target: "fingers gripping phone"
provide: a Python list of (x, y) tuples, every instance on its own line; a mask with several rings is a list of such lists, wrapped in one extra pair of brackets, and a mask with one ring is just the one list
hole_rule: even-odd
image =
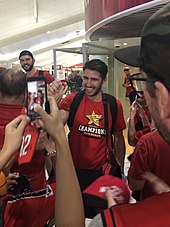
[(34, 109), (35, 105), (39, 105), (48, 113), (50, 112), (49, 107), (49, 105), (47, 95), (47, 87), (46, 78), (44, 77), (29, 77), (31, 78), (27, 78), (26, 89), (26, 101), (27, 115), (32, 119), (30, 120), (34, 120), (41, 117), (40, 116), (40, 115), (34, 111)]

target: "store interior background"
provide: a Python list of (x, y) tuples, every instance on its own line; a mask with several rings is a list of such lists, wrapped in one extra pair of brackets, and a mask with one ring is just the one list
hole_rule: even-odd
[[(98, 58), (102, 60), (107, 64), (109, 69), (108, 78), (104, 91), (113, 94), (121, 100), (123, 107), (126, 121), (129, 116), (129, 102), (125, 97), (125, 90), (122, 86), (124, 75), (123, 69), (126, 65), (114, 59), (114, 52), (118, 49), (139, 44), (140, 40), (141, 29), (144, 23), (150, 15), (160, 7), (170, 2), (166, 0), (142, 1), (130, 1), (131, 3), (135, 2), (144, 3), (140, 10), (138, 6), (130, 9), (125, 8), (127, 1), (121, 0), (83, 0), (52, 0), (48, 1), (42, 0), (24, 0), (26, 1), (17, 0), (13, 1), (9, 0), (0, 0), (0, 19), (1, 23), (0, 36), (0, 67), (20, 67), (18, 59), (19, 54), (22, 50), (27, 49), (33, 53), (35, 60), (35, 66), (40, 69), (49, 71), (56, 77), (62, 79), (73, 70), (82, 75), (82, 68), (83, 62), (94, 58)], [(125, 7), (123, 11), (116, 17), (111, 16), (108, 20), (104, 19), (87, 29), (87, 13), (88, 5), (96, 3), (96, 7), (93, 9), (94, 17), (97, 12), (108, 13), (101, 11), (100, 7), (112, 5), (120, 3), (119, 7), (121, 6)], [(127, 150), (127, 154), (132, 152), (133, 148), (128, 145), (126, 140)], [(130, 67), (133, 74), (139, 69)], [(127, 132), (125, 129), (125, 139), (127, 136)]]

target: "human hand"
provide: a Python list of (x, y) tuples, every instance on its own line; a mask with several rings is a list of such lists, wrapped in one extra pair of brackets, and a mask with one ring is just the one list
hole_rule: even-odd
[(60, 112), (56, 104), (54, 97), (50, 96), (49, 95), (50, 110), (51, 112), (49, 116), (42, 107), (38, 105), (34, 108), (35, 112), (36, 112), (41, 116), (41, 120), (39, 120), (37, 119), (39, 125), (43, 128), (45, 128), (49, 135), (54, 139), (58, 138), (57, 135), (61, 133), (60, 132), (62, 129), (64, 132), (64, 127), (63, 123), (61, 119)]
[(164, 192), (168, 192), (170, 191), (170, 187), (162, 180), (154, 174), (150, 172), (146, 172), (143, 174), (143, 178), (148, 181), (148, 182), (151, 186), (155, 194), (160, 194)]
[(137, 112), (137, 104), (135, 100), (130, 107), (130, 116), (134, 118)]
[(48, 84), (48, 95), (50, 96), (54, 96), (55, 99), (57, 103), (58, 104), (61, 100), (63, 96), (66, 92), (68, 88), (67, 83), (65, 82), (61, 82), (61, 81), (57, 79), (55, 80), (51, 83), (50, 84), (49, 86)]
[(45, 147), (47, 151), (47, 155), (50, 156), (52, 156), (56, 154), (56, 151), (55, 144), (51, 137), (47, 138), (46, 136), (45, 141)]
[(107, 187), (105, 192), (105, 196), (107, 201), (108, 207), (109, 208), (117, 204), (113, 197), (113, 194), (110, 187)]
[(47, 132), (42, 130), (39, 135), (39, 136), (36, 148), (38, 150), (46, 149), (48, 157), (49, 156), (54, 155), (56, 152), (55, 144), (54, 143), (52, 139), (52, 138), (47, 135)]
[(143, 108), (140, 104), (136, 102), (137, 108), (137, 112), (141, 118), (145, 117), (146, 116), (145, 112)]
[(7, 187), (9, 190), (12, 186), (13, 188), (13, 185), (17, 185), (18, 184), (16, 180), (15, 179), (19, 177), (19, 173), (15, 172), (16, 173), (9, 173), (7, 177), (6, 176)]
[(15, 153), (19, 148), (21, 144), (24, 130), (26, 125), (29, 123), (30, 119), (25, 115), (20, 115), (12, 121), (6, 125), (5, 132), (5, 137), (4, 142), (3, 149), (9, 151), (11, 155)]

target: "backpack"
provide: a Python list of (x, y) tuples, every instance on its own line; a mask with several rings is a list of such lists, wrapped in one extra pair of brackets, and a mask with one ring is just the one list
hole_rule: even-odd
[[(70, 109), (69, 117), (67, 123), (67, 124), (70, 130), (72, 128), (74, 120), (74, 118), (80, 104), (85, 92), (83, 89), (82, 91), (78, 92), (75, 96), (71, 104)], [(112, 125), (111, 132), (115, 131), (114, 130), (114, 126), (117, 114), (117, 105), (116, 98), (113, 96), (109, 94), (104, 93), (105, 97), (106, 97), (108, 102), (109, 102), (110, 108), (112, 119)]]
[(38, 70), (38, 77), (46, 77), (44, 75), (44, 71), (42, 70)]

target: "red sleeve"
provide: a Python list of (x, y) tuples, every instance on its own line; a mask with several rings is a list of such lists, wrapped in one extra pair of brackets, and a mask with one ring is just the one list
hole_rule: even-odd
[(149, 135), (150, 133), (146, 134), (148, 135), (143, 136), (137, 144), (134, 151), (132, 158), (130, 167), (128, 172), (128, 176), (132, 177), (132, 178), (137, 180), (141, 180), (144, 178), (140, 177), (147, 171), (150, 171), (151, 169), (150, 162), (150, 158), (151, 154), (149, 154), (150, 147), (149, 145), (149, 141), (148, 139), (150, 135)]
[(73, 93), (72, 93), (68, 95), (60, 102), (59, 107), (60, 110), (70, 111), (70, 107), (72, 102), (74, 98), (77, 93), (77, 92)]
[(116, 99), (117, 105), (117, 115), (114, 127), (114, 131), (117, 132), (119, 132), (125, 129), (126, 128), (126, 124), (124, 118), (123, 110), (122, 105), (119, 99)]

